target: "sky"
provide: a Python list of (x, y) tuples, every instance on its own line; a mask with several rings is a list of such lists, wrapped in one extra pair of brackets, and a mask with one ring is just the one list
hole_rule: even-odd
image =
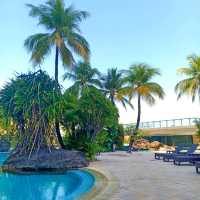
[[(108, 68), (116, 67), (119, 69), (127, 69), (131, 64), (138, 63), (147, 63), (153, 67), (159, 68), (163, 75), (154, 79), (157, 82), (164, 88), (166, 95), (164, 100), (158, 100), (155, 106), (151, 107), (142, 102), (142, 121), (150, 121), (164, 119), (168, 119), (190, 117), (198, 117), (200, 110), (199, 102), (192, 103), (190, 98), (185, 97), (178, 101), (174, 92), (174, 85), (183, 78), (176, 73), (177, 68), (188, 66), (187, 61), (187, 56), (194, 53), (200, 55), (200, 14), (199, 10), (200, 4), (200, 0), (150, 0), (108, 0), (65, 0), (66, 6), (73, 4), (75, 8), (88, 11), (91, 17), (81, 24), (82, 33), (89, 42), (91, 50), (91, 66), (98, 68), (101, 72), (106, 72)], [(28, 16), (28, 9), (24, 4), (31, 3), (35, 5), (46, 2), (46, 0), (12, 0), (14, 1), (1, 0), (0, 13), (0, 24), (1, 28), (0, 35), (0, 87), (17, 72), (26, 72), (33, 69), (32, 65), (29, 61), (30, 56), (23, 46), (24, 41), (29, 35), (40, 32), (45, 32), (42, 28), (37, 25), (37, 19)], [(128, 108), (126, 111), (120, 104), (119, 106), (121, 123), (128, 123), (135, 122), (137, 115), (136, 103), (133, 99), (134, 109)], [(54, 71), (54, 55), (52, 52), (41, 67), (53, 76)], [(60, 64), (59, 78), (61, 82), (64, 71)], [(70, 83), (62, 82), (63, 86), (67, 87)]]

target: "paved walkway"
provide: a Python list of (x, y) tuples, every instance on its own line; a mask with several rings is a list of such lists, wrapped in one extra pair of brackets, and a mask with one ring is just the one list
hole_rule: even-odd
[(153, 153), (147, 152), (137, 153), (133, 153), (130, 155), (124, 152), (116, 152), (114, 153), (107, 153), (101, 154), (98, 161), (91, 164), (91, 167), (104, 171), (111, 174), (116, 179), (119, 184), (118, 188), (114, 195), (108, 199), (101, 198), (107, 200), (200, 200), (200, 175), (197, 175), (193, 166), (175, 166), (171, 163), (165, 163), (162, 161), (158, 161), (153, 158)]

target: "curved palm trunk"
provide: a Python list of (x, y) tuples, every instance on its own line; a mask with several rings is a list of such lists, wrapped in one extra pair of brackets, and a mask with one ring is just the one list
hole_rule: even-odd
[(141, 97), (142, 96), (138, 95), (138, 110), (137, 121), (136, 126), (134, 132), (135, 133), (138, 131), (140, 123), (141, 113)]
[(129, 152), (131, 152), (132, 146), (134, 142), (133, 136), (136, 134), (139, 128), (141, 116), (141, 97), (139, 93), (138, 96), (138, 102), (137, 107), (138, 105), (138, 111), (137, 118), (136, 127), (134, 128), (133, 133), (130, 140), (129, 147)]
[[(60, 131), (59, 120), (57, 119), (56, 118), (55, 125), (57, 138), (59, 143), (61, 147), (61, 148), (65, 148), (65, 147)], [(55, 63), (55, 79), (57, 83), (59, 83), (58, 78), (58, 64), (59, 54), (59, 50), (57, 46), (56, 47)]]
[[(116, 107), (117, 107), (115, 103), (114, 96), (114, 95), (113, 93), (110, 97), (111, 102), (115, 108)], [(112, 143), (112, 151), (114, 152), (115, 151), (114, 148), (115, 143)], [(113, 132), (113, 128), (108, 128), (108, 130), (112, 133)]]

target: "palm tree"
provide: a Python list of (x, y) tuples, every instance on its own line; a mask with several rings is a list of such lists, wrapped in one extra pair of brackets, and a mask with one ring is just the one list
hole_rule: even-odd
[(139, 128), (141, 115), (141, 100), (143, 100), (150, 105), (154, 105), (156, 100), (156, 97), (163, 99), (164, 97), (164, 92), (161, 86), (157, 83), (152, 81), (152, 80), (156, 75), (160, 75), (160, 73), (158, 69), (157, 68), (153, 68), (146, 64), (140, 63), (142, 64), (136, 64), (131, 66), (127, 73), (126, 81), (127, 81), (130, 98), (131, 99), (136, 96), (137, 98), (137, 106), (138, 108), (137, 121), (133, 134), (136, 134)]
[[(29, 53), (31, 51), (31, 60), (35, 66), (42, 63), (50, 53), (53, 48), (55, 51), (55, 79), (58, 84), (58, 72), (59, 58), (61, 58), (64, 67), (70, 67), (74, 65), (75, 61), (74, 57), (73, 52), (82, 57), (87, 61), (90, 54), (89, 45), (85, 38), (81, 35), (79, 26), (81, 22), (89, 16), (88, 12), (76, 10), (71, 6), (66, 8), (63, 0), (49, 0), (44, 4), (37, 6), (30, 4), (26, 5), (31, 9), (29, 15), (33, 17), (37, 17), (39, 21), (39, 25), (43, 26), (47, 32), (45, 33), (40, 33), (32, 35), (26, 39), (24, 44)], [(59, 142), (61, 147), (65, 147), (60, 133), (59, 125), (59, 122), (60, 121), (56, 120), (56, 131)]]
[(118, 71), (117, 68), (110, 68), (112, 69), (108, 69), (107, 74), (101, 76), (102, 85), (102, 89), (105, 94), (110, 100), (112, 103), (112, 104), (116, 106), (116, 102), (120, 102), (126, 109), (126, 104), (128, 104), (132, 109), (133, 107), (133, 106), (127, 97), (127, 91), (125, 85), (124, 76), (122, 71)]
[(185, 76), (186, 76), (186, 78), (180, 81), (175, 87), (176, 94), (177, 92), (178, 94), (178, 99), (182, 97), (182, 95), (187, 95), (192, 97), (192, 100), (194, 103), (196, 96), (199, 96), (199, 101), (200, 99), (200, 56), (194, 55), (192, 55), (188, 57), (189, 67), (185, 67), (177, 69), (178, 73), (179, 73)]
[(88, 62), (80, 62), (75, 65), (71, 72), (66, 72), (63, 77), (65, 81), (65, 79), (69, 79), (75, 82), (74, 83), (68, 90), (70, 90), (76, 93), (77, 94), (81, 94), (83, 89), (87, 87), (91, 87), (91, 86), (99, 88), (100, 86), (101, 88), (101, 83), (99, 79), (98, 78), (100, 74), (98, 70), (96, 68), (92, 68)]

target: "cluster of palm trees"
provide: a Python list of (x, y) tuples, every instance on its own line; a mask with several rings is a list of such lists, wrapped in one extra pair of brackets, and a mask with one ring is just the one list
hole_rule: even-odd
[[(77, 10), (72, 6), (66, 7), (63, 0), (49, 0), (44, 4), (37, 6), (30, 4), (26, 5), (30, 8), (30, 16), (38, 18), (38, 24), (45, 28), (46, 32), (32, 35), (26, 39), (24, 44), (26, 48), (31, 54), (31, 60), (34, 66), (41, 65), (49, 54), (53, 51), (55, 58), (55, 79), (59, 84), (58, 73), (59, 60), (61, 60), (63, 66), (69, 71), (64, 74), (63, 78), (73, 80), (74, 84), (68, 89), (80, 95), (83, 88), (92, 86), (97, 88), (102, 91), (111, 102), (115, 105), (119, 102), (125, 107), (128, 105), (133, 108), (131, 101), (133, 98), (137, 98), (137, 107), (138, 113), (136, 126), (133, 133), (137, 132), (140, 123), (141, 109), (141, 101), (144, 100), (150, 105), (154, 104), (157, 98), (163, 99), (164, 95), (163, 88), (157, 83), (153, 81), (154, 77), (160, 74), (159, 70), (143, 63), (133, 65), (127, 70), (119, 70), (116, 68), (108, 69), (107, 74), (101, 74), (96, 68), (92, 68), (89, 63), (90, 57), (90, 48), (88, 43), (82, 34), (80, 28), (80, 23), (89, 16), (88, 12)], [(189, 57), (190, 68), (181, 68), (179, 72), (190, 77), (180, 82), (176, 86), (176, 91), (178, 94), (178, 98), (185, 94), (191, 95), (194, 101), (197, 93), (200, 97), (200, 57), (194, 55)], [(64, 146), (59, 128), (59, 120), (56, 120), (55, 124), (58, 139), (62, 147)], [(76, 61), (77, 55), (82, 60), (78, 62)]]
[[(131, 66), (129, 70), (120, 71), (115, 68), (108, 70), (107, 74), (102, 75), (97, 69), (91, 67), (89, 63), (90, 52), (90, 48), (88, 43), (81, 33), (80, 27), (80, 23), (88, 17), (90, 13), (83, 11), (76, 10), (71, 6), (66, 8), (63, 0), (49, 0), (44, 4), (37, 6), (30, 4), (26, 5), (30, 8), (30, 16), (38, 18), (38, 24), (44, 27), (47, 32), (35, 34), (30, 36), (26, 39), (24, 44), (26, 48), (31, 54), (31, 60), (34, 66), (42, 64), (47, 56), (53, 51), (55, 55), (55, 79), (59, 84), (58, 73), (59, 59), (61, 59), (63, 66), (70, 71), (64, 74), (64, 79), (70, 79), (74, 81), (73, 86), (68, 89), (80, 94), (83, 87), (87, 87), (92, 86), (96, 87), (106, 95), (115, 106), (117, 102), (121, 102), (125, 108), (127, 104), (133, 108), (131, 101), (133, 97), (137, 97), (138, 101), (138, 114), (137, 123), (135, 131), (139, 128), (141, 109), (141, 100), (144, 100), (152, 106), (155, 102), (155, 97), (163, 98), (164, 92), (160, 85), (152, 81), (155, 75), (160, 75), (159, 70), (151, 67), (145, 64), (138, 64)], [(64, 147), (64, 143), (63, 143), (59, 128), (59, 119), (55, 123), (58, 140), (62, 147)], [(75, 55), (83, 59), (83, 60), (77, 63), (75, 59)]]
[(93, 68), (89, 65), (91, 64), (79, 62), (73, 70), (64, 74), (64, 79), (71, 79), (74, 83), (68, 90), (74, 91), (79, 95), (84, 87), (95, 87), (104, 93), (107, 98), (113, 103), (113, 105), (117, 106), (117, 103), (121, 103), (126, 109), (127, 105), (133, 108), (131, 101), (135, 96), (138, 101), (137, 107), (138, 111), (137, 123), (135, 129), (136, 132), (139, 127), (140, 122), (141, 110), (141, 100), (143, 100), (150, 105), (154, 105), (157, 97), (163, 100), (164, 92), (161, 86), (157, 83), (152, 81), (156, 75), (160, 75), (159, 70), (151, 67), (146, 64), (135, 64), (131, 66), (128, 70), (119, 70), (115, 68), (108, 69), (107, 73), (105, 74), (100, 73), (96, 68)]

